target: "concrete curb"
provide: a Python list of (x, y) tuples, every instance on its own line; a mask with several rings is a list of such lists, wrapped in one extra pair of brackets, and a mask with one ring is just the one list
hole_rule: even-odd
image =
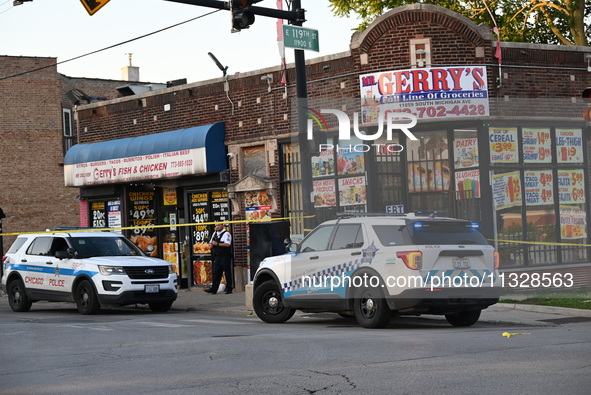
[(568, 308), (549, 306), (526, 304), (500, 303), (497, 303), (497, 305), (507, 307), (516, 310), (520, 310), (533, 312), (554, 314), (566, 316), (583, 317), (591, 317), (591, 310)]

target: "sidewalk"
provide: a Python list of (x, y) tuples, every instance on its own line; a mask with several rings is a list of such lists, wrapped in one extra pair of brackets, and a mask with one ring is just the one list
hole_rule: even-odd
[[(583, 320), (587, 318), (591, 319), (591, 310), (574, 309), (534, 305), (498, 303), (482, 311), (481, 321), (543, 326), (554, 325), (552, 321), (547, 320), (559, 321), (568, 320), (576, 321), (574, 317)], [(222, 314), (247, 316), (254, 315), (254, 311), (246, 306), (246, 292), (236, 292), (229, 295), (223, 294), (212, 295), (204, 292), (202, 288), (191, 288), (190, 290), (184, 289), (180, 290), (177, 301), (173, 304), (172, 310), (179, 310), (201, 312), (213, 312)]]

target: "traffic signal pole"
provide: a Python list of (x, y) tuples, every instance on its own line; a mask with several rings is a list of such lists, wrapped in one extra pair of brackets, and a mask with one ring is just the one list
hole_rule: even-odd
[[(314, 228), (316, 221), (313, 217), (314, 208), (311, 199), (311, 194), (313, 190), (311, 161), (312, 153), (316, 151), (319, 147), (312, 147), (313, 142), (307, 140), (307, 114), (308, 100), (304, 49), (294, 49), (296, 81), (296, 99), (298, 123), (297, 138), (300, 148), (301, 180), (304, 232), (308, 231)], [(242, 7), (251, 13), (257, 15), (288, 20), (291, 25), (302, 26), (305, 21), (305, 11), (301, 6), (301, 0), (293, 0), (291, 4), (291, 10), (287, 11), (254, 6), (251, 4), (260, 2), (261, 0), (250, 1), (246, 0), (219, 1), (215, 0), (164, 0), (179, 3), (221, 9), (232, 10), (234, 6)]]

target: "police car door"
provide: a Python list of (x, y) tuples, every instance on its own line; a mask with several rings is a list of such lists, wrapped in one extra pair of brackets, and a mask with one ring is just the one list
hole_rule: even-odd
[(42, 236), (34, 239), (30, 246), (27, 249), (24, 256), (19, 264), (23, 273), (23, 279), (26, 288), (36, 293), (45, 292), (49, 289), (48, 284), (49, 275), (53, 274), (52, 263), (49, 259), (48, 254), (53, 240), (53, 236)]
[(59, 259), (54, 256), (57, 251), (67, 251), (68, 247), (67, 241), (62, 237), (54, 237), (49, 254), (47, 263), (54, 270), (50, 273), (48, 273), (48, 286), (51, 291), (68, 293), (71, 286), (73, 276), (72, 275), (71, 259)]

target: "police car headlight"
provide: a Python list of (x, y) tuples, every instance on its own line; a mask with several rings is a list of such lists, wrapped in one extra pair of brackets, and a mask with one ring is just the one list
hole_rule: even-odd
[(168, 266), (169, 270), (169, 274), (176, 274), (176, 272), (173, 265), (170, 265)]
[(98, 266), (99, 270), (101, 274), (106, 276), (113, 275), (121, 275), (125, 274), (125, 271), (123, 267), (107, 266)]

